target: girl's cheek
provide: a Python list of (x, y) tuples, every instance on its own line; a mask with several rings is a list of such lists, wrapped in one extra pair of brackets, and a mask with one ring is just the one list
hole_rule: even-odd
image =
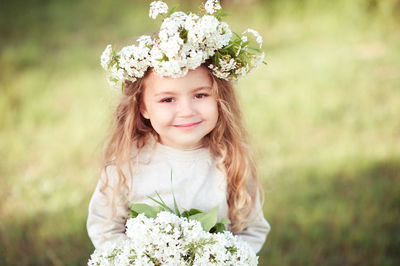
[(162, 113), (159, 115), (167, 115), (165, 114), (170, 113), (174, 112), (175, 108), (175, 104), (171, 103), (167, 103), (167, 104), (164, 103), (159, 106), (158, 111)]
[(155, 110), (158, 117), (161, 119), (165, 120), (170, 118), (175, 112), (175, 107), (171, 105), (163, 105), (165, 106), (161, 106), (156, 110)]

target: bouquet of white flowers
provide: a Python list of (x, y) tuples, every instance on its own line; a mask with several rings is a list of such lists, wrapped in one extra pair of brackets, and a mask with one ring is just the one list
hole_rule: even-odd
[(144, 204), (131, 204), (132, 217), (127, 220), (126, 225), (127, 240), (109, 243), (102, 249), (96, 249), (89, 260), (88, 265), (213, 265), (257, 265), (259, 259), (249, 245), (235, 236), (230, 232), (225, 230), (225, 224), (230, 223), (229, 219), (223, 219), (217, 223), (218, 206), (214, 208), (208, 213), (195, 209), (187, 210), (180, 213), (175, 201), (175, 212), (167, 206), (159, 196), (160, 201), (154, 200), (161, 206), (152, 206)]

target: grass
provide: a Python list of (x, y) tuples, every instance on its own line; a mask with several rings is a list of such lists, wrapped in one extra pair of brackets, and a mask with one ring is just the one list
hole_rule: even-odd
[[(264, 213), (273, 228), (260, 255), (260, 265), (397, 265), (400, 261), (397, 250), (400, 241), (398, 232), (400, 183), (400, 125), (398, 117), (400, 113), (400, 77), (397, 72), (400, 67), (400, 37), (396, 17), (399, 1), (350, 1), (271, 1), (247, 7), (230, 6), (228, 21), (238, 33), (249, 27), (259, 30), (264, 37), (267, 64), (239, 84), (237, 88), (265, 192)], [(0, 156), (0, 185), (0, 265), (84, 265), (93, 249), (85, 229), (88, 203), (98, 177), (99, 163), (109, 119), (118, 95), (108, 89), (98, 57), (109, 42), (121, 48), (134, 36), (154, 31), (158, 25), (147, 18), (147, 6), (138, 1), (111, 2), (102, 0), (95, 3), (79, 1), (27, 1), (21, 6), (9, 2), (0, 15)]]

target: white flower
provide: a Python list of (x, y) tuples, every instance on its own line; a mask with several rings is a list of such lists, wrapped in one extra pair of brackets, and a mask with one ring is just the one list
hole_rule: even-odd
[(208, 67), (210, 68), (215, 76), (222, 79), (228, 79), (229, 74), (230, 74), (229, 72), (225, 72), (221, 71), (218, 67), (212, 64), (211, 63)]
[(230, 60), (228, 59), (224, 59), (220, 58), (219, 61), (220, 66), (222, 71), (224, 72), (228, 72), (236, 67), (236, 63), (235, 59), (231, 58)]
[[(111, 75), (107, 75), (106, 78), (108, 83), (113, 90), (120, 91), (122, 87), (122, 81), (117, 80), (113, 77)], [(133, 81), (135, 81), (134, 79)]]
[(186, 64), (188, 69), (194, 69), (196, 68), (203, 63), (204, 57), (202, 52), (196, 52), (195, 50), (191, 50), (189, 53), (189, 55), (186, 59)]
[(181, 48), (184, 41), (179, 37), (179, 33), (178, 33), (173, 36), (172, 36), (165, 41), (160, 44), (159, 47), (163, 52), (169, 59), (176, 58), (178, 55), (178, 53)]
[(230, 29), (228, 24), (224, 22), (220, 22), (219, 26), (218, 27), (218, 33), (220, 34), (218, 38), (219, 40), (219, 44), (221, 48), (226, 45), (228, 45), (229, 42), (232, 36), (232, 32)]
[(140, 36), (137, 40), (138, 44), (139, 42), (139, 47), (143, 47), (141, 48), (148, 46), (152, 46), (153, 44), (153, 40), (152, 42), (151, 36), (145, 35)]
[(175, 21), (176, 21), (177, 24), (182, 25), (183, 25), (186, 20), (187, 16), (187, 14), (183, 12), (179, 11), (172, 13), (170, 17), (170, 18)]
[(207, 13), (210, 14), (214, 14), (216, 11), (221, 9), (221, 4), (220, 6), (219, 0), (208, 0), (205, 4), (205, 8)]
[(246, 76), (247, 72), (247, 68), (246, 67), (242, 67), (238, 69), (236, 69), (235, 73), (237, 76), (237, 80), (241, 79), (242, 77)]
[(149, 15), (152, 19), (156, 19), (159, 14), (164, 14), (168, 13), (168, 6), (165, 2), (161, 1), (154, 1), (150, 4), (150, 8)]
[(198, 22), (198, 30), (201, 30), (204, 35), (210, 35), (214, 33), (217, 29), (220, 23), (214, 16), (206, 15), (202, 16)]
[(124, 70), (124, 69), (118, 67), (117, 64), (113, 64), (115, 65), (112, 65), (110, 69), (111, 75), (115, 78), (120, 81), (124, 80), (126, 76), (126, 74)]
[(162, 77), (167, 76), (174, 78), (177, 78), (185, 76), (187, 74), (188, 70), (187, 68), (182, 68), (180, 62), (177, 60), (171, 60), (167, 61), (162, 61), (154, 66), (154, 69), (158, 75)]
[(151, 65), (154, 67), (157, 62), (159, 63), (163, 58), (164, 56), (162, 51), (159, 47), (155, 46), (151, 49), (150, 53), (150, 57)]
[(104, 69), (108, 70), (110, 64), (113, 58), (112, 45), (109, 44), (103, 52), (101, 56), (101, 65)]
[(264, 51), (263, 53), (262, 51), (261, 56), (260, 54), (257, 58), (257, 63), (255, 64), (255, 68), (258, 68), (260, 66), (264, 59), (265, 55)]
[[(119, 56), (119, 66), (124, 69), (129, 77), (133, 77), (138, 78), (142, 77), (147, 69), (150, 65), (149, 58), (150, 49), (142, 43), (142, 45), (138, 46), (133, 45), (124, 47), (118, 54)], [(141, 41), (146, 41), (144, 37)]]
[(261, 49), (263, 41), (262, 38), (258, 32), (252, 29), (248, 29), (242, 33), (242, 35), (248, 32), (252, 34), (256, 37), (256, 41), (259, 45)]
[(185, 29), (189, 31), (189, 30), (193, 30), (194, 29), (197, 22), (199, 18), (199, 16), (195, 14), (191, 13), (186, 17), (186, 18), (184, 26)]
[(174, 19), (170, 17), (171, 18), (166, 18), (163, 22), (160, 29), (159, 36), (161, 40), (162, 41), (163, 41), (167, 40), (169, 36), (173, 36), (177, 33), (179, 28), (181, 25), (181, 21), (179, 20), (174, 20)]

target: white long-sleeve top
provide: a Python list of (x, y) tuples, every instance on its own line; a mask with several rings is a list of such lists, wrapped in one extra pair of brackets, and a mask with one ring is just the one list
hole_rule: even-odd
[[(216, 166), (216, 161), (211, 155), (209, 149), (204, 147), (192, 150), (179, 150), (157, 143), (153, 145), (146, 145), (132, 161), (133, 179), (129, 174), (128, 167), (124, 165), (123, 170), (128, 179), (124, 188), (125, 193), (119, 195), (114, 218), (111, 204), (112, 188), (118, 181), (118, 175), (114, 166), (108, 166), (106, 170), (109, 178), (109, 186), (105, 193), (99, 192), (103, 181), (99, 181), (90, 201), (87, 223), (88, 233), (95, 247), (99, 248), (108, 241), (120, 240), (126, 238), (125, 231), (125, 223), (129, 215), (129, 203), (144, 203), (152, 205), (157, 205), (149, 197), (157, 198), (156, 191), (169, 207), (173, 207), (173, 193), (181, 210), (195, 208), (208, 212), (217, 205), (219, 206), (218, 219), (228, 217), (227, 190), (227, 184), (224, 175)], [(270, 229), (270, 225), (264, 218), (259, 200), (253, 212), (255, 217), (238, 236), (249, 244), (255, 252), (260, 251)], [(131, 185), (133, 185), (130, 195), (128, 192)], [(128, 196), (128, 202), (124, 201)], [(104, 171), (101, 176), (104, 177)]]

